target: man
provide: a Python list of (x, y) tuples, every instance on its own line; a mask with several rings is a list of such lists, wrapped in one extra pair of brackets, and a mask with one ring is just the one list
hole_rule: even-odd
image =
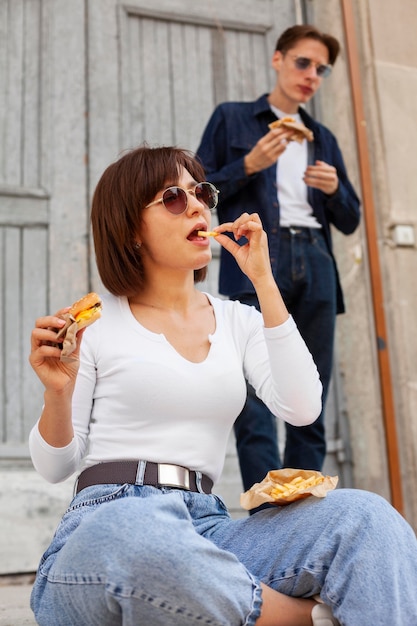
[[(276, 73), (276, 82), (272, 92), (253, 102), (225, 102), (216, 108), (205, 130), (197, 153), (205, 168), (207, 177), (220, 191), (218, 213), (220, 222), (231, 221), (245, 211), (259, 213), (268, 237), (272, 268), (285, 302), (316, 362), (323, 385), (323, 410), (331, 376), (336, 314), (344, 312), (344, 303), (331, 241), (330, 224), (347, 235), (355, 230), (360, 220), (359, 200), (347, 176), (343, 158), (335, 138), (327, 128), (317, 122), (302, 108), (315, 94), (335, 63), (340, 47), (337, 40), (309, 25), (296, 25), (286, 30), (279, 38), (272, 59), (272, 66)], [(281, 465), (278, 452), (275, 419), (249, 388), (247, 402), (235, 425), (237, 447), (244, 489), (262, 480), (267, 472), (280, 466), (296, 468), (321, 470), (326, 452), (323, 412), (313, 425), (299, 428), (287, 426), (285, 451)], [(219, 285), (220, 293), (258, 307), (254, 290), (233, 259), (221, 250)], [(314, 138), (312, 143), (292, 141), (292, 132), (283, 128), (269, 129), (268, 124), (288, 115), (312, 130)]]

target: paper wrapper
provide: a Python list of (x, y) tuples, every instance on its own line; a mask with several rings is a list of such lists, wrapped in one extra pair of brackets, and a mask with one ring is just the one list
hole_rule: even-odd
[[(243, 509), (250, 510), (266, 503), (271, 503), (282, 506), (290, 503), (310, 496), (325, 497), (327, 492), (336, 488), (338, 481), (338, 476), (324, 476), (321, 472), (310, 470), (306, 470), (285, 468), (280, 470), (271, 470), (262, 482), (256, 483), (247, 491), (241, 494), (240, 503)], [(276, 485), (283, 485), (290, 482), (297, 477), (304, 479), (312, 477), (323, 477), (323, 481), (319, 484), (310, 486), (304, 489), (302, 485), (289, 495), (278, 498), (274, 498), (270, 493)]]
[(68, 313), (59, 316), (66, 321), (65, 325), (57, 334), (57, 338), (58, 338), (65, 334), (65, 336), (62, 345), (62, 349), (60, 359), (61, 361), (68, 362), (75, 360), (71, 355), (74, 351), (76, 347), (76, 337), (78, 330), (78, 324), (75, 320), (73, 316)]
[(290, 139), (301, 143), (305, 137), (311, 143), (314, 139), (313, 132), (309, 129), (302, 123), (297, 122), (295, 119), (291, 118), (280, 118), (282, 119), (276, 120), (267, 126), (271, 129), (280, 127), (296, 131)]

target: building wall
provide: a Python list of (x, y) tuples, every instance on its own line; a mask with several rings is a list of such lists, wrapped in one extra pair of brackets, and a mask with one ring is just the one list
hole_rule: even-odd
[[(360, 80), (365, 116), (364, 121), (369, 149), (371, 184), (380, 270), (382, 278), (383, 298), (382, 306), (387, 326), (388, 349), (404, 506), (403, 512), (412, 525), (417, 529), (417, 503), (413, 495), (417, 481), (417, 386), (416, 382), (417, 334), (414, 313), (417, 303), (417, 283), (414, 279), (417, 257), (415, 242), (417, 187), (414, 155), (417, 138), (417, 46), (415, 35), (417, 20), (417, 6), (413, 0), (403, 0), (394, 6), (387, 0), (352, 0), (360, 67)], [(349, 238), (335, 237), (347, 303), (347, 314), (339, 318), (337, 338), (339, 364), (344, 384), (353, 455), (354, 486), (374, 490), (389, 499), (391, 490), (377, 354), (377, 340), (374, 324), (374, 312), (371, 294), (372, 281), (366, 237), (366, 222), (365, 218), (358, 232)], [(334, 129), (344, 148), (344, 154), (360, 190), (360, 181), (347, 68), (346, 47), (331, 80), (321, 94), (321, 108), (324, 122)], [(315, 0), (307, 3), (311, 18), (324, 29), (339, 34), (343, 42), (342, 0), (329, 0), (325, 3)], [(398, 226), (406, 226), (405, 236), (410, 245), (399, 245), (396, 236)]]
[[(362, 36), (363, 64), (372, 67), (372, 80), (364, 84), (368, 94), (370, 85), (374, 89), (376, 106), (367, 107), (372, 126), (370, 152), (375, 173), (375, 201), (378, 208), (379, 244), (384, 278), (385, 298), (391, 350), (391, 363), (400, 453), (400, 460), (406, 516), (417, 529), (417, 500), (411, 496), (417, 483), (417, 330), (415, 320), (417, 301), (417, 282), (414, 277), (417, 264), (417, 253), (414, 241), (416, 234), (417, 182), (414, 154), (417, 141), (417, 44), (415, 36), (417, 24), (417, 4), (411, 0), (403, 0), (395, 5), (395, 19), (392, 19), (392, 4), (385, 0), (370, 0), (367, 13), (358, 2), (357, 21)], [(397, 226), (407, 226), (407, 236), (413, 243), (409, 246), (396, 245)]]

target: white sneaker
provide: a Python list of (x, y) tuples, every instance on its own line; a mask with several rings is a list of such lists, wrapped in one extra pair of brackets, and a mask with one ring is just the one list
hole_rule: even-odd
[(313, 609), (311, 614), (313, 623), (313, 626), (340, 626), (340, 622), (333, 616), (331, 610), (327, 605), (323, 604), (317, 604)]

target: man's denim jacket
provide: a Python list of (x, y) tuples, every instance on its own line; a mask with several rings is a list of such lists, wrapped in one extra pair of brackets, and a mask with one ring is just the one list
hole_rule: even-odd
[[(232, 221), (244, 212), (259, 214), (268, 237), (272, 269), (276, 277), (280, 238), (279, 233), (279, 205), (277, 196), (276, 177), (276, 164), (251, 176), (245, 175), (243, 158), (268, 130), (268, 124), (277, 119), (269, 105), (266, 94), (252, 102), (227, 102), (219, 105), (214, 111), (204, 132), (197, 154), (205, 168), (206, 178), (220, 190), (218, 212), (219, 222)], [(300, 108), (299, 112), (305, 125), (313, 131), (315, 141), (309, 145), (309, 163), (321, 160), (335, 167), (339, 178), (339, 189), (331, 196), (310, 187), (308, 191), (308, 200), (318, 221), (322, 226), (329, 252), (334, 260), (337, 278), (337, 313), (344, 312), (343, 296), (332, 249), (330, 223), (344, 234), (351, 234), (360, 223), (360, 202), (348, 178), (342, 155), (334, 135), (324, 126), (313, 119), (304, 109)], [(242, 273), (234, 259), (227, 251), (221, 248), (221, 260), (219, 280), (219, 293), (235, 298), (242, 294), (254, 293), (254, 289), (248, 278)]]

